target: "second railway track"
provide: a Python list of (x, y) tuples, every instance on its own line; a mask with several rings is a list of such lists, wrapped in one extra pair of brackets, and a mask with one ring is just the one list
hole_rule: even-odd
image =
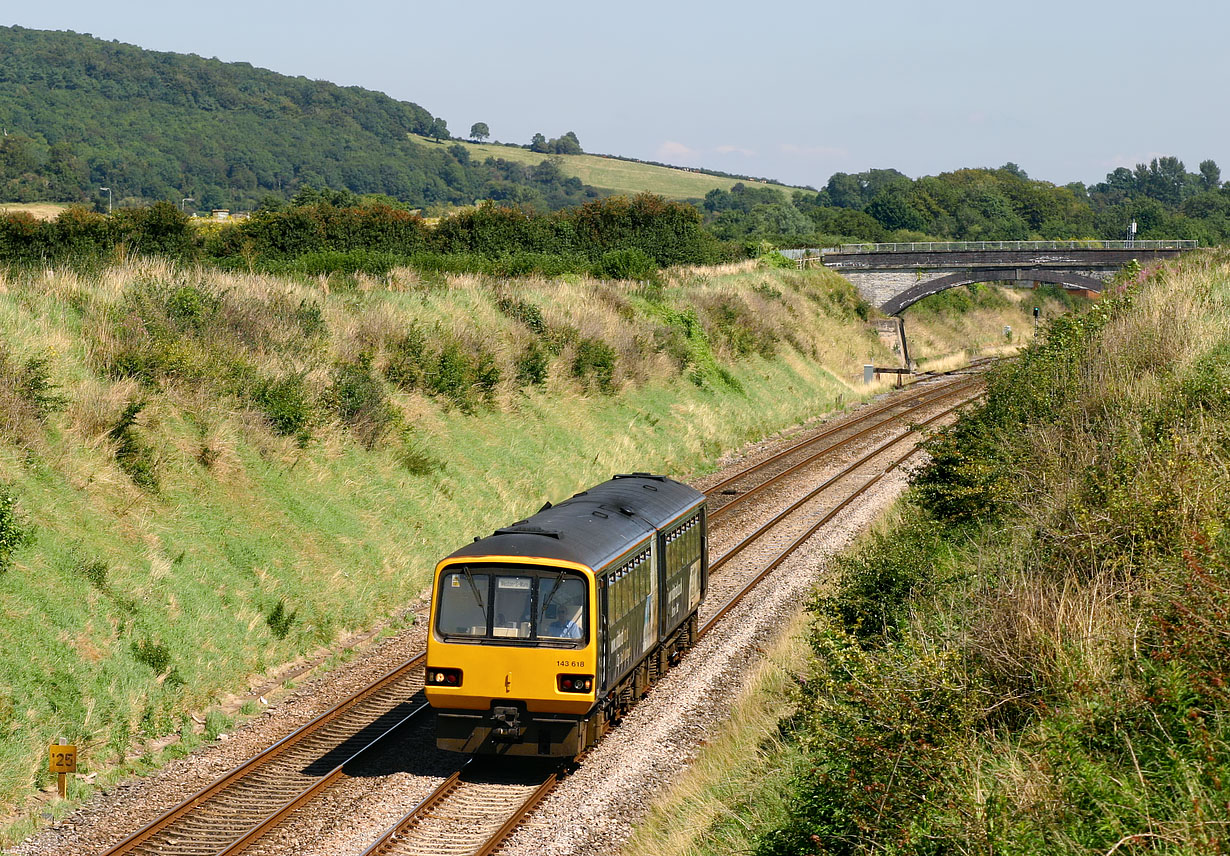
[[(245, 851), (345, 777), (345, 762), (415, 715), (422, 683), (421, 657), (416, 657), (167, 812), (153, 822), (105, 852), (105, 856), (128, 854), (231, 854)], [(450, 778), (366, 851), (371, 854), (400, 853), (485, 854), (493, 852), (530, 810), (556, 785), (558, 772), (548, 771), (522, 782), (487, 769), (484, 765), (469, 765)], [(843, 449), (848, 452), (856, 441), (914, 419), (931, 423), (957, 407), (951, 400), (972, 398), (978, 381), (962, 378), (928, 383), (926, 387), (869, 407), (727, 478), (710, 489), (715, 521), (770, 487)], [(821, 524), (817, 524), (805, 535), (794, 538), (780, 557), (732, 596), (704, 626), (704, 634), (763, 578)], [(904, 440), (906, 430), (827, 480), (829, 486)], [(714, 562), (715, 571), (781, 521), (775, 519)], [(833, 508), (826, 521), (901, 461), (897, 460)], [(919, 417), (941, 405), (946, 408), (924, 420)], [(804, 504), (796, 503), (784, 518)], [(504, 819), (492, 825), (493, 814)]]

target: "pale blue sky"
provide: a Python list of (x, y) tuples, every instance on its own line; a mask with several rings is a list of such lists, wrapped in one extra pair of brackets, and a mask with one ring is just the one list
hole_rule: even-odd
[(0, 23), (43, 29), (69, 29), (157, 50), (193, 53), (386, 92), (444, 117), (455, 135), (484, 120), (497, 140), (525, 142), (538, 130), (551, 137), (573, 129), (587, 150), (695, 165), (819, 186), (834, 172), (893, 166), (915, 177), (965, 166), (997, 166), (1013, 160), (1035, 177), (1058, 182), (1100, 180), (1109, 170), (1164, 154), (1178, 155), (1191, 171), (1210, 156), (1230, 175), (1230, 119), (1225, 91), (1230, 77), (1230, 6), (1222, 0), (1097, 3), (1081, 0), (998, 3), (994, 0), (882, 1), (874, 4), (761, 0), (755, 3), (684, 4), (635, 0), (603, 5), (543, 0), (535, 4), (300, 0), (296, 2), (99, 2), (95, 0), (52, 0), (0, 14)]

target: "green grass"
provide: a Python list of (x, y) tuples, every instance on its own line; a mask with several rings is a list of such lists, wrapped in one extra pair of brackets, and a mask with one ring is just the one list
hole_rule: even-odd
[[(728, 190), (737, 183), (756, 184), (762, 183), (705, 174), (684, 169), (658, 166), (589, 154), (573, 155), (549, 155), (518, 147), (460, 141), (443, 141), (438, 143), (432, 139), (411, 134), (410, 139), (423, 146), (446, 146), (460, 144), (468, 150), (472, 159), (484, 160), (491, 157), (530, 166), (536, 165), (547, 159), (558, 158), (563, 173), (569, 177), (577, 177), (585, 184), (622, 194), (633, 195), (644, 192), (656, 194), (672, 199), (699, 199), (712, 189)], [(775, 184), (765, 184), (789, 194), (796, 188)]]
[[(887, 357), (850, 285), (831, 273), (735, 267), (669, 271), (652, 287), (574, 277), (509, 281), (470, 276), (424, 278), (409, 270), (356, 278), (349, 288), (326, 292), (319, 281), (185, 269), (155, 260), (83, 274), (45, 270), (0, 278), (0, 332), (14, 367), (42, 358), (54, 389), (0, 390), (8, 411), (26, 415), (0, 424), (0, 486), (17, 499), (16, 518), (33, 531), (33, 543), (15, 548), (0, 586), (0, 814), (17, 819), (0, 841), (27, 832), (34, 793), (52, 782), (44, 771), (46, 743), (61, 735), (80, 744), (82, 772), (98, 778), (74, 786), (79, 797), (183, 750), (147, 757), (149, 741), (173, 733), (199, 740), (190, 711), (213, 732), (229, 729), (219, 702), (271, 670), (396, 615), (422, 593), (436, 559), (471, 539), (620, 471), (653, 470), (681, 476), (710, 470), (723, 452), (863, 397), (861, 364)], [(432, 383), (387, 379), (393, 345), (414, 327), (426, 372), (438, 371), (443, 352), (488, 359), (490, 386), (440, 394)], [(280, 434), (265, 400), (249, 393), (261, 378), (299, 377), (307, 414), (301, 432)], [(387, 421), (381, 433), (336, 403), (339, 366), (366, 367), (359, 403)], [(600, 342), (604, 381), (574, 377), (580, 346)], [(541, 384), (518, 378), (517, 362), (532, 344), (543, 358)], [(35, 408), (27, 397), (63, 396), (64, 408)], [(135, 420), (120, 419), (140, 402)]]

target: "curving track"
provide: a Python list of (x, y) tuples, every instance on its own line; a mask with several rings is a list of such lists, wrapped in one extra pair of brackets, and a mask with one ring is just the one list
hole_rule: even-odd
[[(563, 778), (564, 767), (535, 775), (525, 773), (510, 779), (510, 769), (501, 769), (499, 783), (468, 784), (467, 765), (384, 833), (362, 856), (425, 856), (437, 853), (453, 856), (486, 856), (497, 851), (506, 839)], [(956, 410), (977, 397), (977, 384), (962, 383), (937, 395), (925, 397), (872, 427), (878, 428), (890, 423), (903, 423), (921, 408), (932, 410), (937, 403), (943, 407), (859, 455), (855, 461), (811, 490), (712, 563), (714, 571), (725, 565), (750, 544), (770, 537), (783, 541), (774, 558), (758, 570), (700, 627), (701, 638), (715, 629), (724, 616), (821, 527), (920, 450), (914, 439), (918, 431), (951, 415)], [(807, 448), (811, 463), (815, 452), (811, 448), (821, 437), (812, 437), (774, 457), (759, 463), (722, 483), (726, 485), (748, 478), (777, 481), (781, 478), (780, 458)], [(820, 512), (798, 513), (816, 501), (827, 503)], [(844, 446), (854, 437), (847, 437), (829, 449)], [(882, 408), (867, 416), (872, 418), (890, 408)], [(869, 428), (854, 436), (871, 433)], [(838, 497), (827, 497), (836, 490)]]
[[(423, 726), (421, 653), (177, 806), (106, 852), (104, 856), (186, 854), (221, 856), (243, 852), (346, 777), (346, 766), (380, 749), (383, 740), (401, 730)], [(811, 466), (826, 464), (887, 432), (892, 435), (816, 486), (711, 563), (715, 573), (752, 543), (770, 538), (783, 544), (777, 558), (760, 568), (702, 627), (701, 636), (710, 632), (730, 609), (826, 522), (918, 449), (911, 443), (903, 453), (892, 451), (910, 440), (918, 429), (941, 419), (976, 396), (981, 384), (975, 379), (942, 377), (927, 381), (802, 440), (709, 488), (710, 519), (715, 525), (743, 505), (793, 478), (804, 479)], [(514, 773), (471, 761), (440, 783), (436, 790), (390, 828), (364, 854), (490, 854), (559, 782), (563, 769), (521, 765)]]

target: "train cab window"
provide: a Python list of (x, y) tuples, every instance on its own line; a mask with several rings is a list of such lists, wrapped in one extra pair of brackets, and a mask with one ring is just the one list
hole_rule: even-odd
[(582, 579), (559, 577), (555, 578), (539, 577), (538, 582), (538, 603), (537, 634), (539, 638), (565, 639), (574, 640), (584, 638), (584, 619), (585, 583)]
[(528, 639), (531, 634), (531, 588), (532, 578), (527, 576), (498, 575), (496, 579), (492, 635), (499, 637)]
[(477, 567), (453, 566), (440, 573), (435, 631), (446, 637), (471, 637), (474, 641), (489, 644), (534, 644), (540, 642), (553, 647), (576, 647), (588, 638), (588, 583), (580, 574), (558, 568), (522, 566), (514, 567), (485, 564)]
[(487, 574), (458, 573), (454, 572), (442, 575), (438, 623), (439, 632), (451, 635), (472, 636), (484, 636), (487, 632), (487, 606), (489, 579)]

